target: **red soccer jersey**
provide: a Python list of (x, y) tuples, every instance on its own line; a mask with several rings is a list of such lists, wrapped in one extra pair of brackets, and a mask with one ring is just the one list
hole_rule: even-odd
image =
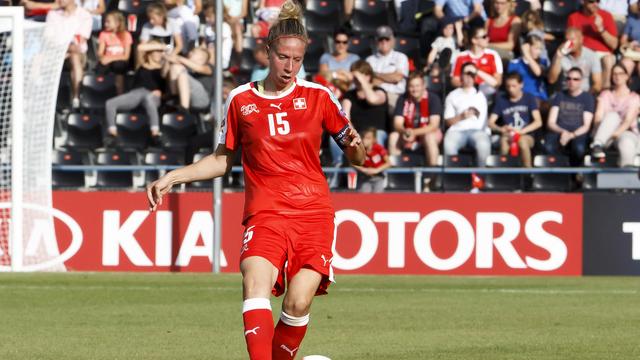
[[(503, 73), (502, 61), (498, 53), (491, 49), (485, 49), (482, 55), (477, 57), (467, 50), (462, 52), (456, 57), (455, 64), (452, 71), (452, 76), (461, 76), (461, 70), (463, 65), (468, 62), (474, 63), (477, 68), (491, 75)], [(478, 85), (484, 82), (479, 76), (476, 77), (475, 81)]]
[[(605, 43), (601, 35), (597, 30), (595, 23), (595, 16), (587, 16), (581, 11), (577, 11), (570, 15), (567, 22), (567, 27), (572, 27), (580, 29), (582, 31), (584, 40), (583, 39), (584, 46), (594, 51), (603, 52), (613, 52)], [(605, 30), (610, 34), (617, 37), (617, 27), (612, 15), (605, 10), (599, 9), (598, 14), (602, 19)]]
[(371, 150), (366, 152), (366, 156), (365, 161), (363, 167), (370, 168), (377, 168), (381, 166), (385, 163), (384, 158), (387, 154), (386, 149), (381, 145), (376, 143), (372, 146)]
[(231, 92), (225, 105), (225, 118), (218, 142), (231, 150), (236, 150), (241, 146), (245, 181), (245, 197), (244, 222), (251, 216), (260, 212), (299, 214), (303, 211), (313, 213), (333, 213), (327, 182), (320, 165), (319, 154), (323, 130), (327, 130), (332, 135), (345, 132), (350, 124), (339, 103), (328, 89), (317, 84), (296, 78), (294, 85), (279, 96), (269, 96), (259, 93), (252, 82), (238, 87)]

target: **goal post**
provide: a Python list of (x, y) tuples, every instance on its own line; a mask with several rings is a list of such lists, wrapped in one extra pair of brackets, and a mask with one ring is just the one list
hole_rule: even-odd
[(66, 51), (73, 36), (72, 30), (64, 27), (32, 22), (24, 19), (23, 7), (0, 7), (0, 271), (64, 270), (62, 263), (54, 261), (61, 257), (56, 242), (52, 207), (51, 168), (55, 111), (58, 88)]

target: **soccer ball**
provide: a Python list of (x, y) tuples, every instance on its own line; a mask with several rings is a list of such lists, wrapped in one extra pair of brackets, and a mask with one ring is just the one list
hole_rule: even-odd
[(302, 360), (331, 360), (330, 358), (320, 355), (310, 355), (302, 358)]

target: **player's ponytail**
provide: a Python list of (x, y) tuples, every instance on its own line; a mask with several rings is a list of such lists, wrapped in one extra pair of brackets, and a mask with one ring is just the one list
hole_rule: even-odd
[(286, 0), (282, 7), (277, 21), (270, 28), (267, 40), (267, 43), (270, 47), (279, 37), (298, 37), (306, 43), (308, 42), (308, 36), (305, 28), (302, 22), (302, 7), (294, 0)]

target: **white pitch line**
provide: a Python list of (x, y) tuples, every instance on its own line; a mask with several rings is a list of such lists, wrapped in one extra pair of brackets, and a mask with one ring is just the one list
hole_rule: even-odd
[[(368, 293), (483, 293), (523, 294), (544, 295), (608, 294), (623, 295), (636, 295), (640, 294), (640, 290), (620, 289), (592, 290), (570, 289), (548, 289), (526, 288), (477, 288), (473, 289), (463, 288), (374, 288), (370, 287), (364, 288), (352, 288), (335, 286), (331, 288), (331, 292)], [(0, 284), (0, 289), (15, 290), (68, 290), (72, 291), (95, 290), (118, 290), (129, 291), (133, 290), (142, 291), (173, 291), (177, 290), (190, 291), (207, 291), (238, 292), (242, 289), (239, 287), (219, 287), (199, 286), (195, 287), (183, 286), (135, 286), (115, 285), (111, 286), (93, 285), (88, 286), (76, 285), (72, 286), (66, 285), (34, 285), (12, 284)]]

